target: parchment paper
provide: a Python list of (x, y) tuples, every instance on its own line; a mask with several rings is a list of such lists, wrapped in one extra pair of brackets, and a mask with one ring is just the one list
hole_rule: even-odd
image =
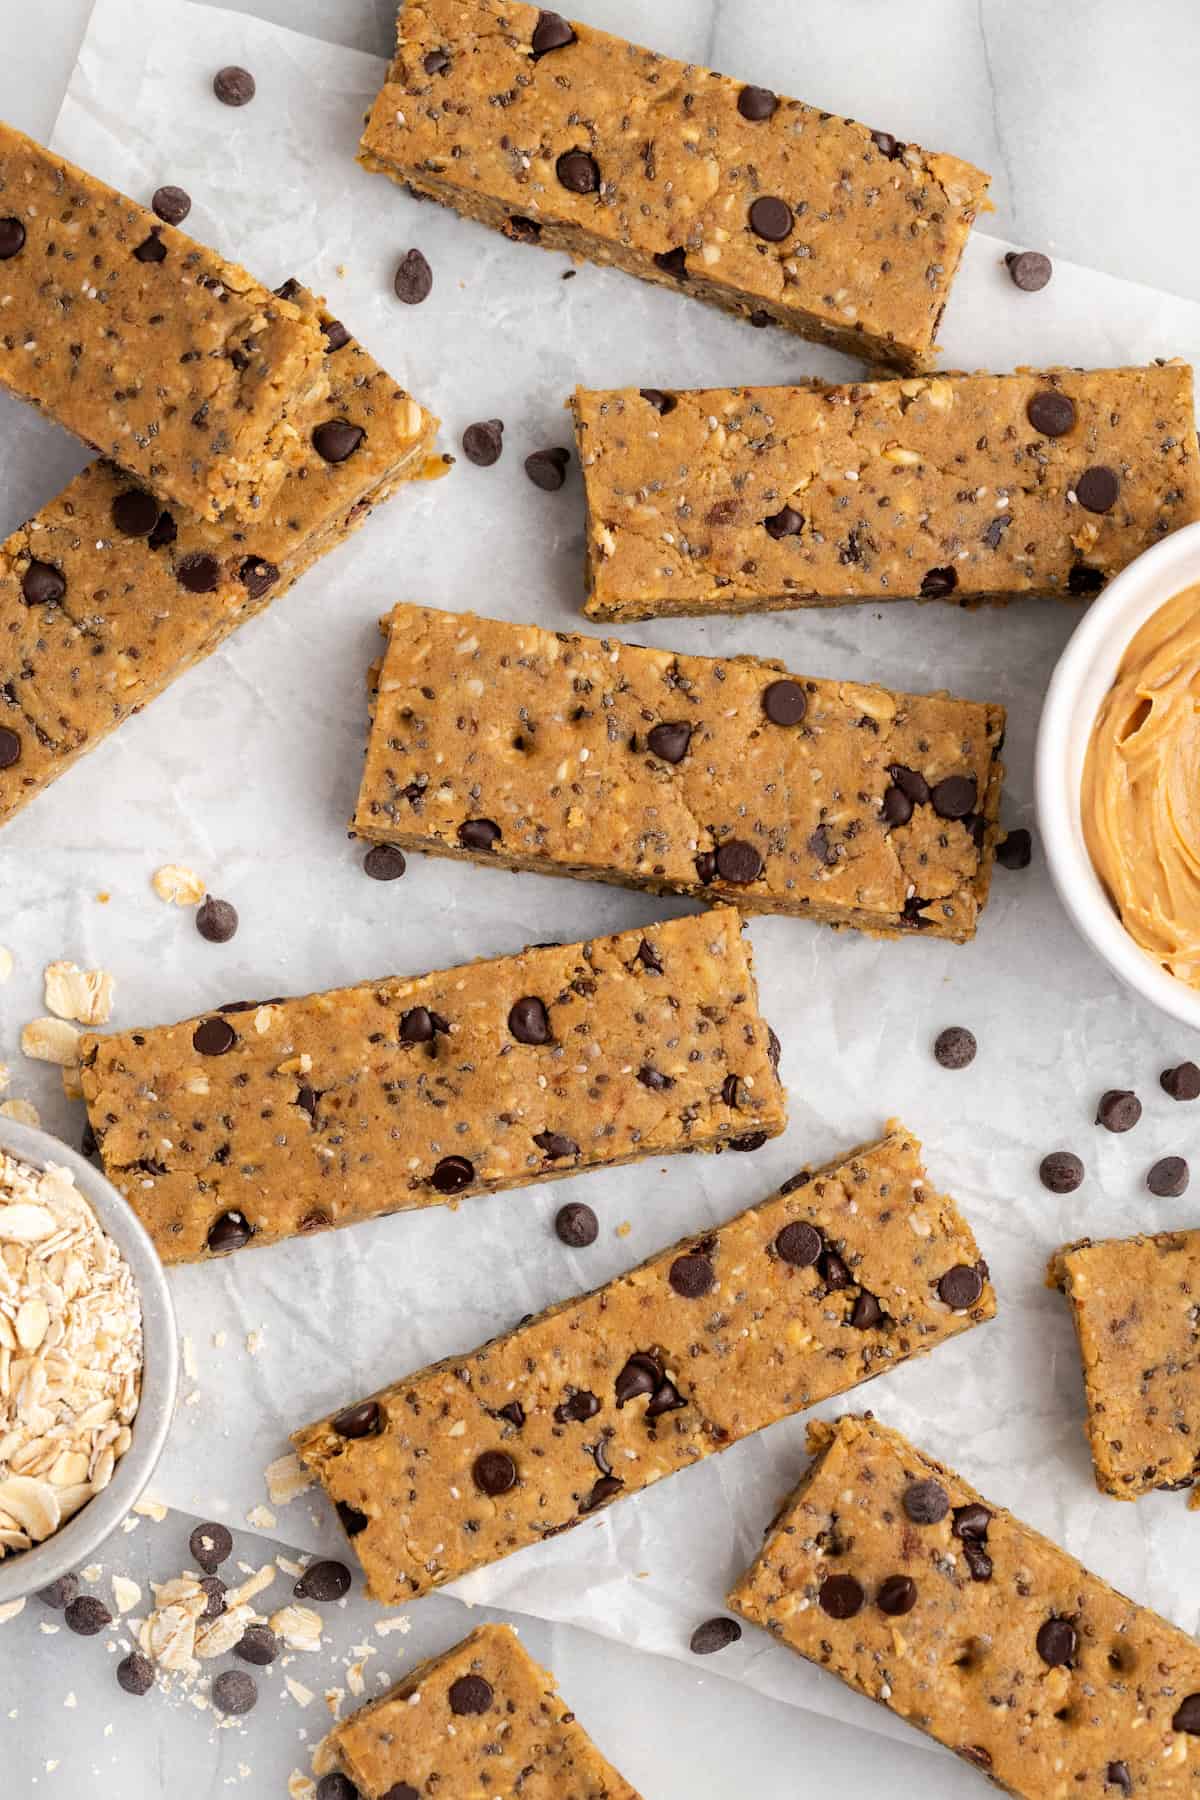
[[(40, 968), (60, 954), (117, 974), (119, 1025), (166, 1021), (228, 999), (311, 990), (388, 972), (418, 971), (548, 938), (577, 939), (682, 909), (616, 890), (413, 858), (403, 883), (373, 885), (345, 833), (362, 755), (365, 675), (379, 614), (401, 596), (568, 628), (581, 623), (582, 501), (577, 469), (560, 495), (535, 491), (520, 467), (529, 449), (572, 441), (561, 402), (573, 383), (677, 386), (859, 373), (855, 364), (622, 277), (511, 245), (355, 169), (358, 124), (384, 72), (377, 60), (235, 14), (168, 0), (99, 0), (55, 133), (54, 146), (138, 196), (175, 181), (195, 198), (189, 228), (275, 282), (294, 272), (322, 291), (379, 358), (444, 417), (448, 448), (472, 419), (505, 419), (504, 459), (397, 497), (358, 537), (30, 808), (0, 843), (4, 938), (18, 962), (0, 1003), (14, 1090), (39, 1099), (47, 1124), (75, 1138), (83, 1118), (16, 1049), (20, 1023), (41, 1011)], [(1191, 1201), (1151, 1201), (1143, 1173), (1162, 1152), (1191, 1153), (1200, 1115), (1160, 1094), (1156, 1073), (1195, 1047), (1116, 986), (1071, 934), (1037, 856), (1029, 872), (1000, 872), (975, 944), (879, 943), (776, 918), (752, 925), (764, 1006), (782, 1038), (793, 1120), (787, 1136), (753, 1156), (677, 1159), (413, 1215), (173, 1274), (173, 1290), (196, 1366), (155, 1487), (181, 1509), (240, 1520), (267, 1499), (261, 1473), (292, 1427), (433, 1357), (469, 1347), (563, 1294), (598, 1284), (688, 1229), (732, 1215), (802, 1164), (837, 1154), (897, 1114), (925, 1137), (932, 1178), (956, 1195), (975, 1226), (1001, 1295), (1000, 1319), (826, 1411), (869, 1406), (1136, 1596), (1194, 1630), (1200, 1606), (1194, 1520), (1177, 1494), (1122, 1507), (1096, 1494), (1083, 1441), (1078, 1364), (1064, 1302), (1041, 1287), (1045, 1256), (1062, 1240), (1192, 1222)], [(787, 1422), (557, 1540), (457, 1585), (459, 1595), (582, 1625), (649, 1650), (683, 1657), (693, 1624), (715, 1610), (804, 1461), (802, 1420)], [(1009, 706), (1007, 823), (1031, 825), (1031, 748), (1041, 693), (1076, 612), (1034, 601), (974, 615), (936, 604), (637, 626), (638, 640), (716, 655), (742, 650), (785, 658), (794, 670), (995, 698)], [(1200, 353), (1200, 306), (1061, 263), (1041, 296), (1018, 295), (1003, 272), (1001, 242), (975, 238), (944, 325), (947, 366), (1122, 362)], [(37, 508), (85, 458), (66, 438), (0, 396), (0, 527)], [(890, 1733), (890, 1719), (752, 1632), (721, 1657), (721, 1672), (806, 1706)], [(150, 873), (166, 860), (192, 864), (243, 916), (233, 943), (211, 947), (149, 888)], [(1136, 1086), (1147, 1110), (1135, 1133), (1112, 1138), (1092, 1125), (1096, 1095), (1109, 1085)], [(273, 1534), (307, 1549), (338, 1545), (322, 1505), (309, 1495), (281, 1511)], [(566, 1252), (550, 1230), (555, 1209), (573, 1195), (597, 1208), (603, 1230), (591, 1251)], [(424, 307), (403, 308), (390, 291), (396, 261), (414, 243), (430, 258), (436, 286)], [(1038, 1185), (1039, 1157), (1060, 1146), (1083, 1154), (1090, 1176), (1077, 1195), (1058, 1200)], [(949, 1075), (931, 1060), (931, 1038), (949, 1022), (971, 1026), (981, 1047), (972, 1069)], [(211, 99), (211, 72), (233, 60), (256, 71), (258, 100), (236, 113)], [(774, 41), (778, 86), (804, 93), (804, 73)]]

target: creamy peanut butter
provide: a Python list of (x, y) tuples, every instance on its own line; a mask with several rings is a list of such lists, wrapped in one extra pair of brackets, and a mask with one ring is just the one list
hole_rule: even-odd
[(1172, 974), (1191, 985), (1200, 987), (1200, 586), (1192, 586), (1157, 610), (1131, 641), (1094, 723), (1085, 766), (1081, 797), (1082, 822), (1091, 859), (1126, 929), (1138, 944)]

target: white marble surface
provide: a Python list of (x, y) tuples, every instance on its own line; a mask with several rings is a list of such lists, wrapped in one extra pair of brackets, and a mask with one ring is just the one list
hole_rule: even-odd
[[(1177, 222), (1190, 196), (1186, 181), (1163, 173), (1168, 155), (1194, 156), (1200, 131), (1191, 117), (1197, 43), (1191, 5), (1158, 0), (1152, 31), (1119, 0), (1020, 5), (933, 0), (902, 10), (884, 0), (815, 0), (805, 3), (579, 0), (579, 11), (628, 34), (801, 93), (898, 131), (959, 150), (995, 171), (998, 213), (990, 228), (1120, 274), (1200, 296), (1200, 257)], [(579, 1632), (526, 1624), (529, 1645), (554, 1664), (568, 1693), (607, 1751), (651, 1800), (749, 1789), (765, 1800), (824, 1792), (853, 1758), (856, 1783), (901, 1797), (979, 1793), (979, 1779), (915, 1745), (888, 1743), (770, 1701), (712, 1675), (621, 1651)], [(24, 1793), (64, 1791), (198, 1800), (243, 1785), (252, 1794), (282, 1793), (288, 1769), (304, 1763), (298, 1732), (320, 1728), (272, 1690), (244, 1732), (225, 1733), (214, 1750), (189, 1712), (130, 1701), (115, 1690), (97, 1643), (40, 1634), (28, 1618), (3, 1629), (11, 1720), (0, 1720), (0, 1743)], [(0, 892), (7, 942), (33, 930), (32, 911), (63, 882), (60, 845), (102, 843), (115, 869), (150, 867), (156, 843), (141, 850), (130, 775), (135, 757), (113, 759), (113, 792), (98, 786), (86, 817), (48, 795), (46, 837), (30, 813), (14, 848), (0, 850)], [(82, 0), (49, 0), (34, 31), (0, 57), (0, 114), (48, 136), (89, 8)], [(379, 0), (237, 0), (235, 7), (363, 49), (386, 49), (388, 7)], [(1029, 1049), (1046, 1082), (1065, 1066), (1070, 1083), (1086, 1086), (1091, 1070), (1088, 1022), (1112, 996), (1087, 970), (1082, 993), (1059, 974), (1053, 1033)], [(180, 828), (247, 882), (258, 846), (227, 834), (220, 817), (196, 821), (174, 726), (151, 715), (142, 744), (168, 771)], [(1047, 644), (1021, 612), (1006, 625), (983, 619), (969, 656), (984, 673), (1005, 651), (1004, 696), (1022, 701), (1013, 645), (1041, 680)], [(868, 1029), (871, 986), (889, 969), (866, 947), (844, 939), (839, 960), (854, 999), (829, 1025), (842, 1047)], [(967, 1175), (972, 1187), (1022, 1179), (1011, 1154), (1020, 1123), (983, 1112), (986, 1135)], [(76, 459), (74, 449), (47, 433), (39, 466), (0, 495), (6, 521), (35, 504)], [(1065, 1333), (1048, 1300), (1049, 1374), (1026, 1403), (1071, 1412), (1074, 1374)], [(188, 1525), (177, 1520), (122, 1543), (118, 1565), (137, 1575), (139, 1556), (152, 1554), (157, 1578), (176, 1572)], [(469, 1614), (442, 1597), (416, 1608), (403, 1662), (464, 1630)], [(1029, 995), (1038, 990), (1038, 951), (1008, 907), (996, 919), (1000, 957)], [(939, 963), (937, 982), (953, 977), (944, 993), (923, 997), (911, 1039), (918, 1045), (927, 1018), (973, 997), (965, 969)], [(1046, 1229), (1028, 1193), (1016, 1207), (1006, 1257)], [(236, 649), (230, 652), (232, 729), (252, 727)], [(924, 1065), (914, 1060), (911, 1076), (888, 1096), (891, 1105), (919, 1104)], [(368, 1634), (373, 1612), (358, 1602), (338, 1628), (346, 1643)], [(848, 620), (838, 650), (858, 655), (863, 628)], [(1028, 795), (1027, 743), (1018, 749), (1014, 792)], [(604, 897), (613, 917), (633, 922), (633, 902)], [(186, 702), (175, 717), (195, 734), (204, 722)], [(1067, 1459), (1074, 1482), (1087, 1472), (1073, 1438)], [(798, 969), (813, 972), (816, 953), (796, 939)], [(400, 1639), (389, 1638), (379, 1662), (398, 1669)], [(575, 551), (569, 539), (554, 547), (559, 575)], [(1058, 1013), (1072, 1006), (1074, 1029), (1060, 1039)], [(428, 871), (403, 894), (432, 896)], [(7, 1035), (26, 995), (6, 1000)], [(936, 1363), (929, 1363), (927, 1401), (937, 1401)], [(282, 832), (270, 829), (271, 849), (283, 852), (289, 811)], [(304, 713), (289, 727), (302, 756)], [(967, 641), (954, 624), (956, 674)], [(1043, 1520), (1053, 1530), (1057, 1507), (1048, 1494)], [(784, 933), (769, 927), (775, 956), (783, 953)], [(889, 626), (892, 663), (906, 654)], [(678, 377), (697, 378), (685, 351)], [(264, 629), (284, 631), (282, 611)], [(853, 1085), (853, 1062), (836, 1079)], [(1156, 1045), (1138, 1056), (1153, 1067)], [(259, 663), (271, 653), (260, 632)], [(154, 992), (151, 968), (140, 992)], [(303, 922), (310, 949), (315, 921)]]

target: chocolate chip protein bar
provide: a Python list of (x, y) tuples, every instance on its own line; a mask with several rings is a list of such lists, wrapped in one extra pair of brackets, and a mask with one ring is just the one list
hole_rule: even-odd
[(784, 1129), (787, 1108), (776, 1071), (778, 1044), (758, 1010), (750, 947), (735, 909), (721, 909), (571, 946), (545, 946), (422, 976), (387, 978), (299, 999), (231, 1003), (178, 1025), (81, 1040), (81, 1084), (106, 1172), (137, 1212), (166, 1262), (191, 1260), (405, 1210), (679, 1151), (757, 1148)]
[(336, 1725), (317, 1748), (313, 1766), (318, 1779), (341, 1774), (363, 1800), (420, 1800), (420, 1796), (527, 1795), (533, 1800), (640, 1800), (635, 1790), (611, 1767), (558, 1694), (553, 1675), (531, 1659), (510, 1627), (486, 1623), (452, 1648), (421, 1663), (390, 1690)]
[(412, 850), (735, 902), (745, 912), (781, 912), (885, 934), (915, 930), (961, 942), (972, 936), (990, 884), (1002, 780), (1003, 708), (941, 696), (908, 696), (862, 683), (812, 680), (751, 656), (709, 659), (401, 604), (383, 622), (389, 646), (374, 679), (372, 732), (353, 827), (360, 836)]
[(587, 501), (587, 614), (598, 620), (635, 620), (663, 615), (770, 610), (900, 599), (944, 599), (967, 605), (1031, 594), (1089, 597), (1150, 544), (1200, 516), (1200, 479), (1191, 366), (1178, 362), (1100, 371), (1057, 369), (822, 386), (696, 390), (577, 391), (573, 402)]
[(0, 123), (0, 381), (159, 493), (205, 519), (252, 517), (307, 454), (297, 415), (323, 391), (324, 343), (315, 321), (291, 301), (269, 292), (243, 270), (8, 125)]
[(995, 1297), (973, 1236), (952, 1202), (928, 1186), (916, 1139), (894, 1122), (885, 1138), (815, 1172), (797, 1173), (776, 1195), (721, 1225), (683, 1240), (600, 1289), (560, 1303), (473, 1352), (429, 1366), (295, 1434), (298, 1453), (322, 1481), (379, 1602), (399, 1603), (576, 1525), (603, 1507), (778, 1421), (886, 1371), (994, 1315)]
[[(1155, 1488), (1191, 1488), (1200, 1472), (1200, 1345), (1196, 1329), (1200, 1311), (1200, 1229), (1094, 1242), (1086, 1239), (1060, 1249), (1050, 1261), (1047, 1284), (1061, 1289), (1070, 1303), (1082, 1359), (1087, 1408), (1087, 1429), (1098, 1488), (1115, 1499), (1132, 1500)], [(1200, 1488), (1189, 1503), (1200, 1504)]]
[(1019, 1800), (1067, 1800), (1068, 1796), (1150, 1795), (1156, 1800), (1191, 1800), (1200, 1789), (1200, 1646), (1185, 1633), (1112, 1589), (1058, 1546), (982, 1497), (956, 1474), (868, 1416), (812, 1424), (807, 1435), (816, 1459), (771, 1526), (763, 1552), (729, 1597), (732, 1608), (954, 1751)]
[(252, 525), (203, 522), (183, 508), (167, 505), (109, 462), (94, 462), (40, 513), (0, 544), (0, 825), (238, 627), (292, 585), (320, 556), (337, 545), (402, 483), (430, 467), (429, 451), (437, 424), (306, 291), (289, 282), (289, 301), (323, 326), (327, 391), (303, 416), (305, 457)]
[(397, 52), (362, 139), (359, 162), (517, 240), (591, 259), (696, 296), (763, 325), (772, 323), (908, 374), (932, 366), (937, 330), (972, 224), (987, 195), (988, 177), (969, 164), (766, 90), (663, 57), (551, 12), (510, 0), (408, 0), (399, 13)]

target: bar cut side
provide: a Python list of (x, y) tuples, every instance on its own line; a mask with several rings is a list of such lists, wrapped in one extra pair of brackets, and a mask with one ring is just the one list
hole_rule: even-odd
[(587, 614), (597, 620), (634, 620), (667, 615), (760, 611), (904, 599), (940, 599), (966, 605), (1033, 595), (1087, 598), (1161, 537), (1200, 518), (1200, 479), (1191, 366), (1176, 362), (1096, 371), (1060, 369), (825, 386), (684, 390), (576, 391), (574, 409), (587, 501)]
[(916, 931), (961, 942), (973, 936), (991, 880), (1002, 780), (1003, 707), (947, 697), (898, 694), (866, 683), (809, 679), (750, 655), (714, 660), (402, 604), (382, 622), (389, 639), (382, 666), (373, 671), (373, 722), (353, 829), (365, 838), (441, 855), (735, 903), (745, 913), (778, 912), (887, 935)]
[(571, 1528), (595, 1512), (770, 1425), (885, 1372), (993, 1316), (995, 1297), (973, 1236), (953, 1202), (929, 1187), (916, 1139), (894, 1122), (886, 1137), (814, 1172), (801, 1171), (766, 1201), (672, 1246), (599, 1290), (561, 1302), (473, 1352), (434, 1363), (294, 1434), (298, 1453), (321, 1481), (366, 1572), (370, 1594), (383, 1603), (399, 1603)]
[(408, 0), (399, 13), (396, 57), (366, 125), (359, 161), (522, 243), (567, 252), (682, 291), (763, 325), (774, 324), (906, 373), (931, 366), (938, 326), (989, 177), (959, 158), (899, 142), (892, 134), (667, 57), (517, 0)]

